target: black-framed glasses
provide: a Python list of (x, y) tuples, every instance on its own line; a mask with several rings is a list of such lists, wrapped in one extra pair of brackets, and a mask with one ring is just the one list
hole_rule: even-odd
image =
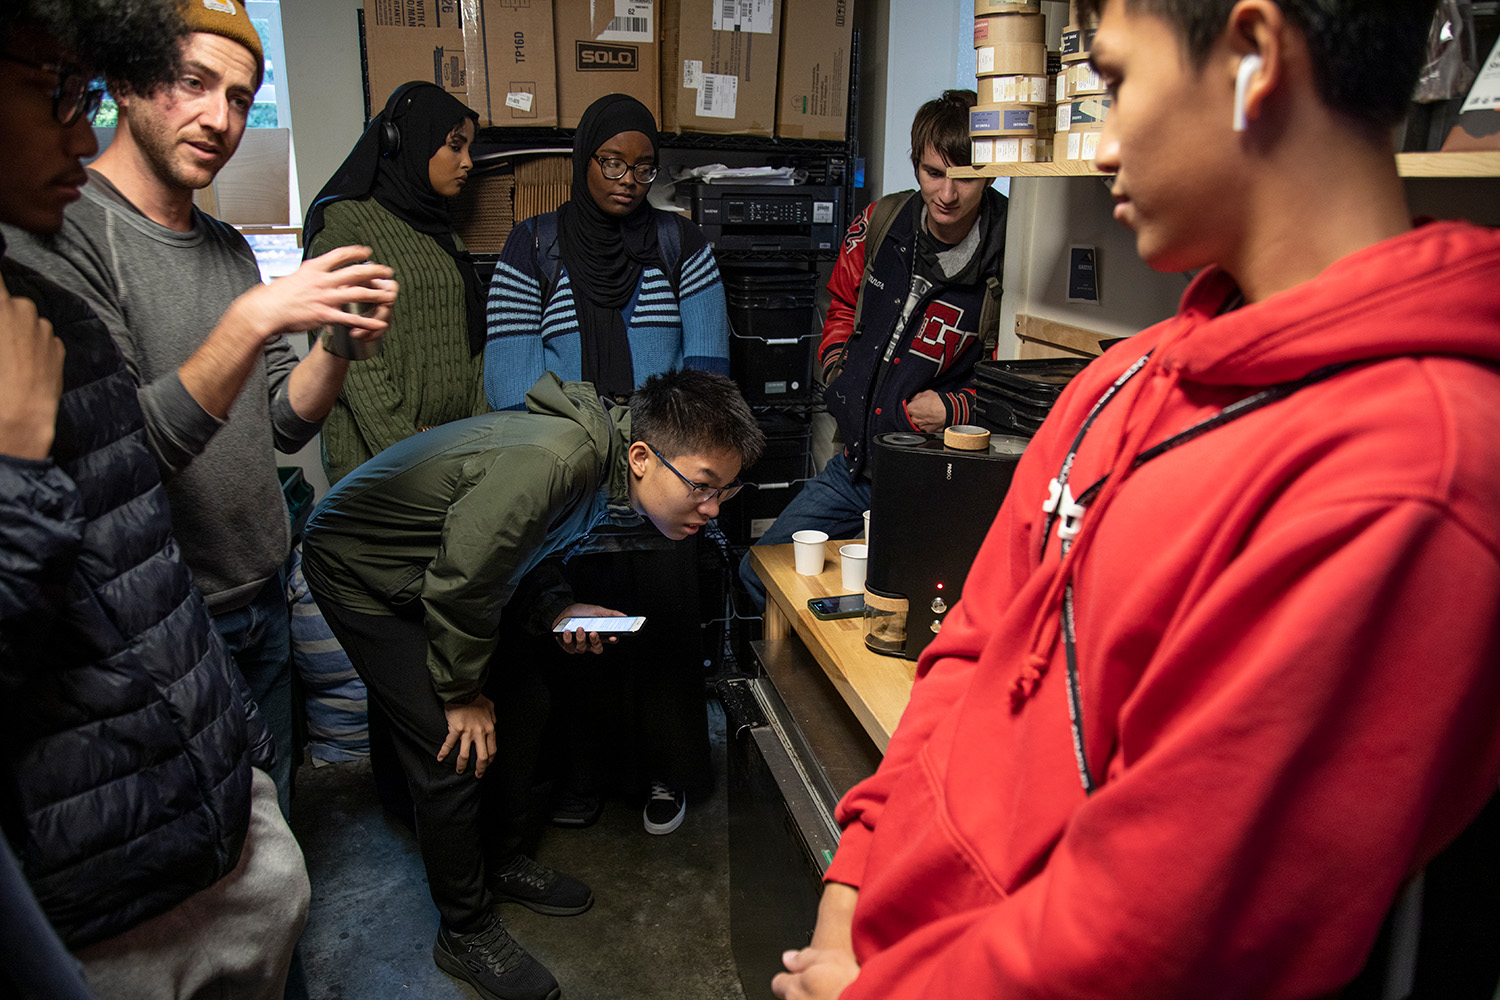
[(102, 81), (77, 67), (65, 64), (37, 62), (8, 52), (0, 52), (0, 58), (38, 70), (54, 74), (58, 77), (58, 83), (53, 95), (53, 113), (57, 122), (65, 127), (73, 126), (80, 118), (92, 119), (99, 109), (105, 93), (105, 88)]
[(636, 181), (642, 184), (651, 184), (657, 175), (658, 169), (654, 163), (638, 162), (634, 164), (626, 164), (623, 160), (616, 157), (607, 157), (593, 156), (599, 164), (604, 177), (610, 180), (618, 180), (624, 177), (627, 171), (632, 173)]
[(703, 503), (717, 498), (720, 502), (726, 501), (736, 495), (744, 486), (738, 479), (723, 487), (716, 487), (691, 481), (668, 462), (658, 450), (652, 447), (652, 451), (665, 467), (684, 483), (689, 489), (690, 495), (696, 503)]

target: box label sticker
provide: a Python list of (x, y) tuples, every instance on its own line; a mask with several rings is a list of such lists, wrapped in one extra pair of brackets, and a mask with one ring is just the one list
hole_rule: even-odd
[(699, 91), (699, 98), (696, 104), (695, 113), (701, 117), (732, 119), (736, 115), (738, 78), (733, 75), (704, 73), (702, 77), (702, 85)]
[(714, 11), (712, 21), (712, 30), (727, 31), (739, 31), (770, 34), (773, 30), (775, 0), (714, 0)]
[(1500, 41), (1497, 41), (1476, 81), (1472, 86), (1461, 108), (1461, 113), (1500, 108)]
[(655, 41), (653, 7), (651, 0), (614, 0), (614, 17), (598, 37), (598, 41), (625, 41), (651, 43)]
[(532, 93), (512, 91), (506, 94), (505, 106), (525, 112), (531, 112), (533, 105), (534, 97)]
[(1002, 119), (1000, 123), (1000, 130), (1008, 132), (1035, 128), (1035, 113), (1031, 110), (1007, 110), (1003, 112)]
[(987, 46), (976, 49), (976, 74), (993, 74), (995, 65), (995, 50), (993, 46)]
[(813, 204), (813, 224), (830, 224), (834, 222), (833, 213), (833, 202), (829, 201), (815, 201)]
[(452, 92), (465, 92), (467, 88), (465, 53), (462, 48), (448, 49), (442, 46), (435, 46), (433, 51), (434, 69), (433, 82)]
[(1057, 105), (1056, 112), (1056, 123), (1055, 130), (1059, 132), (1064, 132), (1069, 131), (1071, 124), (1071, 118), (1073, 105), (1069, 102), (1064, 102)]
[(578, 40), (576, 44), (576, 70), (580, 72), (598, 72), (602, 71), (629, 72), (637, 71), (639, 67), (639, 52), (636, 46), (603, 43)]
[(682, 88), (687, 89), (700, 89), (702, 78), (702, 60), (683, 60), (683, 77)]

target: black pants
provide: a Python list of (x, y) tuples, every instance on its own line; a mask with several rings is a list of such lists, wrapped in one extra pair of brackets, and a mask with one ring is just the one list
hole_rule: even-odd
[(484, 693), (495, 703), (497, 755), (482, 779), (475, 779), (472, 755), (464, 774), (455, 773), (456, 748), (442, 763), (435, 758), (449, 732), (443, 705), (435, 693), (426, 664), (428, 645), (425, 627), (420, 619), (352, 612), (316, 594), (323, 615), (388, 722), (392, 740), (413, 801), (417, 836), (433, 900), (446, 927), (461, 931), (474, 927), (492, 904), (484, 881), (487, 864), (517, 852), (535, 813), (534, 780), (549, 698), (535, 667), (535, 646), (517, 631), (507, 632), (491, 665)]
[[(626, 795), (641, 796), (650, 780), (660, 780), (696, 799), (711, 792), (712, 774), (706, 712), (704, 650), (698, 564), (700, 541), (695, 537), (661, 549), (575, 556), (564, 568), (577, 600), (614, 608), (628, 615), (646, 615), (642, 631), (622, 636), (600, 656), (560, 654), (551, 660), (558, 735), (564, 740), (559, 757), (571, 758), (570, 772), (562, 779), (579, 791), (612, 790)], [(718, 608), (711, 608), (707, 617), (717, 617)]]

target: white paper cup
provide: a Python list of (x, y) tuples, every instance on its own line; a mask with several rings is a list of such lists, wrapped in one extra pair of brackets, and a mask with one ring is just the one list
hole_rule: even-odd
[(817, 530), (805, 529), (793, 533), (795, 569), (798, 574), (809, 576), (819, 575), (823, 570), (826, 545), (829, 537), (827, 533)]
[(841, 570), (843, 589), (848, 592), (863, 592), (864, 586), (868, 549), (866, 544), (853, 543), (840, 546)]
[(866, 509), (863, 513), (863, 518), (864, 526), (863, 537), (868, 545), (870, 538), (870, 511)]

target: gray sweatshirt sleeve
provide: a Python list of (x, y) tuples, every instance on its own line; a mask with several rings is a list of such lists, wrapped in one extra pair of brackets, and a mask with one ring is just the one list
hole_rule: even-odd
[[(266, 372), (269, 395), (269, 409), (275, 446), (281, 452), (290, 454), (299, 450), (318, 433), (323, 421), (308, 421), (299, 416), (292, 407), (290, 399), (290, 381), (292, 372), (301, 361), (287, 337), (278, 337), (268, 343), (265, 349)], [(311, 349), (322, 350), (315, 342)]]
[[(203, 409), (182, 384), (175, 368), (151, 381), (143, 380), (139, 344), (130, 327), (107, 240), (101, 243), (75, 221), (77, 212), (87, 210), (81, 205), (67, 216), (62, 231), (44, 240), (8, 227), (4, 233), (12, 255), (59, 285), (83, 297), (108, 328), (138, 389), (138, 397), (144, 413), (148, 442), (164, 479), (172, 478), (200, 454), (224, 422)], [(107, 235), (109, 219), (97, 220)], [(197, 305), (192, 299), (183, 299), (185, 309)]]

